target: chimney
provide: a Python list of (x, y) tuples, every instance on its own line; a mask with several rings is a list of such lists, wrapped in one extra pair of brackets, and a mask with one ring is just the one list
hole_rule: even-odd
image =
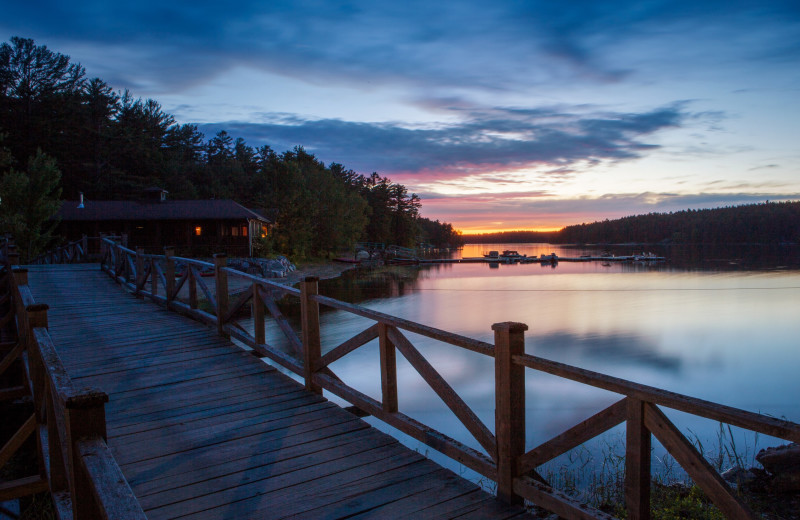
[(79, 192), (80, 200), (79, 205), (76, 207), (79, 209), (84, 209), (84, 194), (83, 192)]

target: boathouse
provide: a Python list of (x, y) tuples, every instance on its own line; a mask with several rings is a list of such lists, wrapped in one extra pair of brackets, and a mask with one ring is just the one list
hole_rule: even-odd
[(161, 252), (164, 246), (175, 246), (177, 254), (202, 255), (224, 252), (231, 256), (252, 256), (254, 239), (268, 234), (271, 223), (266, 217), (230, 199), (186, 200), (169, 200), (167, 190), (159, 188), (148, 188), (139, 200), (93, 200), (82, 197), (77, 201), (64, 201), (58, 214), (60, 222), (56, 231), (68, 240), (79, 239), (82, 235), (98, 236), (102, 234), (127, 235), (129, 248), (142, 247), (148, 252)]

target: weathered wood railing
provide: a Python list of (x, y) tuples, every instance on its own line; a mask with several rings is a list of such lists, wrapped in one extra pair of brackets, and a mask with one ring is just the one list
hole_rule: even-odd
[(81, 263), (97, 261), (97, 253), (101, 248), (103, 238), (107, 238), (113, 240), (122, 238), (123, 245), (127, 239), (124, 234), (122, 237), (111, 236), (91, 237), (83, 235), (81, 239), (63, 245), (50, 250), (30, 260), (28, 264), (32, 265), (55, 264), (64, 264)]
[(74, 385), (61, 362), (48, 332), (47, 305), (35, 302), (28, 285), (26, 269), (11, 270), (9, 263), (3, 268), (3, 301), (11, 301), (10, 314), (3, 318), (3, 326), (9, 320), (15, 321), (17, 342), (0, 363), (0, 375), (14, 365), (21, 366), (22, 386), (5, 389), (0, 392), (0, 399), (6, 400), (31, 395), (33, 399), (33, 414), (0, 450), (0, 468), (8, 461), (31, 435), (35, 435), (39, 458), (39, 474), (0, 484), (0, 502), (47, 490), (53, 495), (57, 516), (62, 519), (125, 519), (138, 520), (146, 518), (106, 443), (105, 404), (108, 400), (107, 394), (95, 390), (78, 388)]
[[(636, 383), (526, 354), (524, 347), (525, 323), (500, 323), (493, 325), (494, 345), (319, 295), (316, 278), (306, 278), (299, 290), (227, 268), (225, 255), (215, 255), (214, 264), (173, 256), (168, 249), (165, 255), (152, 255), (130, 250), (106, 239), (102, 269), (136, 293), (216, 327), (220, 334), (234, 337), (261, 355), (305, 378), (306, 389), (320, 394), (324, 389), (490, 479), (496, 481), (498, 498), (510, 503), (520, 503), (525, 499), (569, 519), (611, 518), (556, 491), (535, 471), (539, 466), (626, 421), (626, 465), (625, 484), (628, 519), (650, 518), (651, 434), (657, 439), (728, 518), (755, 518), (751, 511), (660, 409), (669, 408), (795, 442), (800, 442), (800, 425)], [(620, 401), (533, 449), (525, 451), (525, 368), (544, 372), (623, 395)], [(494, 432), (485, 425), (403, 333), (417, 334), (494, 358), (496, 403)], [(472, 448), (402, 413), (398, 408), (396, 350), (400, 352), (468, 430), (483, 452)], [(380, 356), (381, 400), (373, 399), (345, 383), (330, 370), (330, 364), (377, 338)], [(370, 326), (322, 355), (319, 305), (351, 313), (375, 322)], [(300, 298), (302, 331), (298, 335), (278, 307), (275, 298), (285, 295)], [(266, 343), (264, 318), (269, 314), (287, 338), (293, 352), (287, 353)], [(234, 317), (250, 302), (255, 326), (252, 334), (235, 322)], [(205, 294), (210, 313), (198, 308), (197, 287)], [(214, 290), (201, 279), (200, 272), (214, 270)], [(238, 279), (239, 294), (230, 302), (229, 279)], [(176, 262), (186, 266), (182, 273), (175, 273)], [(188, 284), (185, 298), (178, 299), (181, 289)]]

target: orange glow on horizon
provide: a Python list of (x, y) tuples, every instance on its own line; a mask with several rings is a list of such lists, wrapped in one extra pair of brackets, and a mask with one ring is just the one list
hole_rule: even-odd
[(458, 229), (465, 236), (491, 233), (514, 232), (553, 232), (561, 230), (564, 226), (559, 227), (545, 228), (542, 227), (536, 228), (521, 228), (517, 227), (513, 228), (480, 228)]

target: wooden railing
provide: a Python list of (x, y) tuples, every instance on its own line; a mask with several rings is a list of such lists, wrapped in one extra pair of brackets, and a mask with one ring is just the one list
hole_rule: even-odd
[[(524, 498), (567, 519), (611, 518), (554, 490), (535, 470), (543, 464), (626, 421), (626, 455), (625, 494), (629, 519), (646, 519), (650, 517), (651, 433), (657, 439), (728, 518), (755, 518), (751, 511), (661, 410), (662, 406), (795, 442), (800, 442), (800, 425), (682, 395), (525, 354), (524, 337), (527, 326), (518, 322), (493, 324), (494, 345), (319, 295), (317, 278), (306, 278), (296, 289), (227, 268), (225, 255), (215, 255), (214, 264), (173, 256), (168, 249), (165, 255), (147, 255), (105, 240), (102, 269), (137, 294), (216, 327), (220, 334), (236, 338), (261, 355), (303, 377), (307, 390), (317, 393), (328, 391), (497, 483), (497, 497), (509, 503), (522, 503)], [(619, 394), (624, 397), (611, 406), (533, 449), (525, 451), (525, 368), (541, 371)], [(410, 332), (494, 358), (496, 403), (494, 431), (486, 426), (405, 335)], [(398, 350), (462, 423), (483, 451), (476, 450), (402, 413), (398, 405), (396, 355)], [(330, 364), (377, 338), (380, 358), (381, 400), (375, 400), (345, 383), (330, 368)], [(321, 305), (366, 318), (375, 323), (322, 355), (319, 310)], [(281, 312), (275, 299), (284, 295), (300, 298), (302, 331), (298, 334)], [(290, 354), (265, 342), (265, 320), (267, 316), (274, 320), (292, 347)], [(234, 318), (249, 303), (254, 320), (253, 334), (237, 324)], [(228, 288), (231, 279), (237, 279), (240, 292), (231, 302)], [(203, 281), (201, 273), (214, 271), (214, 289)], [(208, 311), (199, 309), (198, 288), (206, 295)], [(185, 266), (182, 272), (175, 272), (178, 264)], [(184, 298), (177, 298), (185, 285)]]
[(8, 461), (31, 435), (35, 435), (39, 459), (39, 474), (0, 484), (0, 502), (49, 490), (53, 498), (56, 512), (60, 519), (121, 519), (140, 520), (146, 518), (106, 443), (105, 404), (109, 397), (100, 391), (75, 387), (61, 362), (47, 328), (47, 305), (35, 302), (28, 285), (26, 269), (12, 269), (9, 261), (2, 267), (2, 302), (10, 302), (7, 315), (2, 318), (2, 326), (16, 324), (16, 342), (0, 363), (0, 374), (15, 366), (20, 369), (22, 385), (0, 390), (0, 401), (31, 395), (33, 402), (33, 413), (0, 451), (0, 468)]
[[(71, 242), (48, 251), (30, 260), (29, 264), (33, 265), (52, 264), (60, 264), (83, 263), (97, 260), (96, 255), (103, 237), (90, 237), (83, 235), (81, 239)], [(109, 237), (109, 239), (117, 239), (120, 237)], [(94, 255), (91, 251), (95, 251)]]

